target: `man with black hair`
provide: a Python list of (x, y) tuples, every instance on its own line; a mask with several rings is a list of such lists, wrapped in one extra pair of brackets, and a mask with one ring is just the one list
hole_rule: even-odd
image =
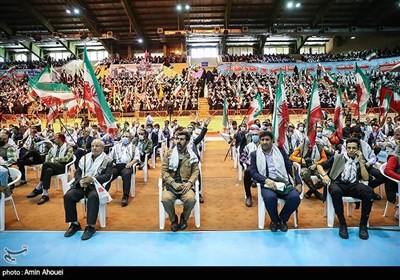
[(36, 187), (31, 193), (27, 195), (27, 198), (33, 198), (42, 193), (42, 197), (36, 203), (40, 205), (48, 201), (49, 201), (49, 196), (48, 191), (50, 187), (51, 179), (52, 176), (64, 173), (65, 171), (65, 165), (72, 160), (73, 156), (73, 151), (72, 147), (67, 144), (65, 135), (61, 133), (56, 133), (54, 139), (55, 145), (51, 149), (47, 155), (46, 160), (42, 166), (42, 169), (39, 183)]
[[(168, 152), (167, 156), (164, 157), (162, 165), (162, 177), (164, 184), (161, 201), (171, 221), (171, 231), (184, 230), (187, 228), (187, 222), (194, 207), (196, 202), (194, 189), (194, 185), (199, 175), (199, 160), (195, 153), (194, 153), (190, 143), (190, 133), (186, 130), (177, 131), (177, 144)], [(175, 213), (175, 201), (178, 197), (183, 203), (183, 212), (180, 217), (180, 221), (178, 225), (178, 217)]]
[[(361, 182), (360, 181), (368, 181), (368, 173), (365, 160), (362, 152), (360, 149), (360, 140), (356, 138), (348, 138), (346, 141), (346, 151), (343, 152), (332, 157), (327, 161), (317, 166), (319, 174), (322, 176), (322, 180), (328, 185), (328, 190), (331, 195), (334, 208), (340, 224), (339, 227), (339, 236), (344, 239), (348, 239), (349, 237), (343, 206), (343, 196), (350, 196), (356, 198), (361, 199), (362, 203), (361, 218), (359, 228), (359, 237), (364, 240), (369, 238), (367, 225), (373, 202), (373, 190), (369, 187)], [(330, 169), (329, 173), (324, 171)]]

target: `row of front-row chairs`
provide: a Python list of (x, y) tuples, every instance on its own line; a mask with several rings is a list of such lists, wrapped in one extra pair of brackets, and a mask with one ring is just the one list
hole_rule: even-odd
[[(4, 205), (5, 201), (11, 201), (17, 221), (19, 219), (12, 196), (5, 197), (4, 193), (1, 193), (0, 208), (0, 231), (4, 230), (5, 209)], [(258, 226), (260, 229), (264, 229), (265, 221), (265, 215), (266, 211), (261, 193), (260, 185), (258, 183)], [(330, 194), (327, 191), (327, 197), (324, 214), (327, 218), (327, 223), (328, 227), (333, 227), (334, 223), (334, 216), (335, 214)], [(164, 229), (167, 215), (161, 202), (163, 186), (163, 183), (160, 177), (158, 182), (159, 192), (159, 221), (160, 229)], [(194, 215), (196, 228), (200, 228), (200, 214), (199, 191), (198, 180), (195, 185), (195, 191), (196, 203), (192, 212)], [(100, 227), (106, 227), (107, 208), (107, 204), (102, 204), (99, 209), (99, 221)], [(352, 203), (361, 202), (359, 199), (351, 197), (343, 197), (343, 202), (347, 203), (347, 212), (350, 217), (351, 215), (351, 208)], [(9, 185), (10, 186), (18, 182), (21, 177), (20, 171), (14, 168), (10, 168), (10, 174), (13, 180)], [(400, 202), (400, 181), (388, 177), (383, 171), (386, 165), (386, 162), (379, 167), (382, 174), (392, 180), (397, 182), (398, 186), (397, 196)], [(131, 198), (135, 196), (135, 173), (133, 173), (132, 178), (130, 194)], [(294, 213), (294, 226), (298, 227), (298, 215), (297, 210)], [(283, 207), (285, 203), (285, 199), (278, 199), (278, 203), (280, 207)], [(385, 218), (389, 204), (387, 200), (383, 217), (384, 215)], [(300, 167), (298, 163), (294, 163), (294, 165), (299, 173), (300, 171)], [(120, 177), (117, 182), (117, 190), (122, 181)], [(85, 215), (86, 215), (84, 200), (81, 200)], [(301, 200), (304, 194), (304, 183), (303, 185), (303, 189), (300, 195)], [(174, 204), (182, 204), (181, 200), (177, 199)], [(69, 182), (66, 189), (64, 189), (64, 194), (70, 187), (70, 182)], [(135, 167), (132, 168), (135, 172)]]

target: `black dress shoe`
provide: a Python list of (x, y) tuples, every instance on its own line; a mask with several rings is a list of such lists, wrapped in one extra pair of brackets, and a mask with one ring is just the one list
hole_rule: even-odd
[(37, 190), (35, 187), (31, 193), (27, 195), (27, 198), (33, 198), (43, 193), (43, 190)]
[(348, 239), (349, 238), (347, 226), (346, 224), (340, 224), (339, 229), (339, 236), (344, 239)]
[(39, 205), (43, 204), (48, 201), (49, 201), (49, 196), (43, 195), (39, 200), (37, 203)]
[(270, 230), (273, 232), (277, 232), (278, 228), (279, 228), (278, 224), (271, 221), (270, 226)]
[(175, 219), (172, 223), (171, 221), (171, 230), (174, 232), (178, 231), (179, 229), (178, 217), (179, 216), (175, 215)]
[(122, 199), (121, 206), (124, 207), (128, 205), (128, 197), (123, 197)]
[(184, 218), (183, 212), (180, 217), (180, 221), (179, 228), (180, 230), (184, 230), (186, 229), (188, 225), (187, 226), (187, 222)]
[(200, 195), (199, 193), (199, 201), (200, 203), (204, 203), (204, 198), (201, 193)]
[(360, 225), (359, 230), (359, 237), (364, 240), (367, 240), (369, 237), (368, 229), (366, 225)]
[(380, 200), (383, 198), (378, 194), (374, 193), (373, 198), (375, 200)]
[(279, 229), (283, 232), (287, 232), (288, 230), (288, 226), (286, 222), (281, 221), (281, 223), (279, 225)]
[(88, 225), (88, 226), (85, 227), (85, 230), (81, 238), (83, 240), (87, 240), (91, 238), (95, 233), (96, 231), (94, 227)]
[(19, 187), (27, 184), (27, 181), (23, 180), (21, 180), (19, 185), (17, 186)]
[(71, 224), (67, 231), (65, 232), (64, 237), (69, 237), (74, 235), (77, 231), (81, 230), (81, 226), (78, 222), (78, 224), (72, 223)]
[(252, 207), (252, 197), (247, 197), (246, 200), (246, 206), (248, 207)]

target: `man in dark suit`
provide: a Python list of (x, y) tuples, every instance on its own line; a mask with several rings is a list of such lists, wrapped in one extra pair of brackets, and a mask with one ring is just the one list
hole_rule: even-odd
[(90, 152), (91, 152), (91, 148), (92, 142), (95, 138), (94, 139), (91, 135), (90, 137), (90, 128), (85, 128), (83, 132), (83, 136), (78, 138), (77, 141), (77, 147), (75, 151), (74, 150), (74, 154), (76, 157), (75, 166), (77, 170), (79, 162), (79, 161), (82, 156)]
[[(293, 171), (293, 165), (284, 150), (273, 143), (273, 134), (269, 131), (262, 131), (259, 135), (260, 146), (250, 154), (250, 172), (252, 177), (257, 183), (261, 184), (261, 194), (263, 198), (265, 206), (271, 219), (270, 230), (275, 232), (279, 229), (285, 233), (288, 229), (287, 222), (291, 215), (298, 207), (300, 203), (300, 199), (299, 195), (302, 190), (302, 182), (298, 172)], [(277, 198), (283, 198), (286, 202), (279, 215), (277, 209)], [(296, 178), (289, 178), (294, 172)]]

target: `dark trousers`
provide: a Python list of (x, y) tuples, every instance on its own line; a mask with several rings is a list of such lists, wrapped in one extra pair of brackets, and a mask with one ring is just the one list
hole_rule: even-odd
[(345, 223), (343, 202), (342, 199), (343, 196), (348, 196), (356, 198), (361, 199), (362, 203), (361, 208), (361, 222), (367, 224), (368, 218), (371, 211), (372, 206), (373, 202), (373, 197), (374, 193), (372, 188), (361, 183), (351, 183), (353, 184), (344, 183), (332, 182), (329, 187), (329, 193), (331, 194), (333, 206), (334, 206), (335, 212), (338, 217), (340, 223)]
[(25, 166), (28, 166), (38, 164), (42, 164), (44, 161), (43, 157), (37, 151), (33, 150), (25, 154), (23, 157), (18, 159), (17, 164), (18, 167), (21, 173), (21, 180), (26, 181)]
[[(76, 204), (84, 197), (84, 192), (83, 188), (73, 188), (68, 190), (64, 196), (64, 206), (66, 218), (66, 223), (78, 221), (77, 214)], [(87, 190), (88, 193), (87, 198), (87, 225), (94, 225), (96, 224), (99, 208), (99, 200), (98, 195), (95, 189)]]
[(245, 193), (246, 197), (251, 197), (251, 186), (253, 182), (252, 179), (251, 174), (249, 168), (248, 168), (244, 170), (244, 178), (243, 178)]
[[(300, 201), (299, 193), (294, 189), (287, 195), (282, 195), (278, 194), (274, 191), (263, 187), (261, 187), (261, 194), (263, 198), (265, 206), (267, 210), (270, 217), (271, 221), (277, 224), (279, 221), (279, 217), (283, 222), (287, 222), (293, 212), (299, 207)], [(277, 201), (278, 197), (279, 198), (285, 199), (286, 203), (279, 214), (277, 208), (278, 208)]]
[[(118, 164), (112, 167), (112, 181), (113, 181), (119, 176), (123, 177), (122, 178), (123, 186), (123, 196), (128, 198), (130, 190), (131, 186), (131, 176), (133, 173), (133, 169), (131, 168), (125, 168), (126, 164)], [(108, 192), (111, 185), (110, 183), (106, 188)]]
[(52, 176), (62, 174), (65, 172), (65, 167), (66, 163), (61, 163), (45, 162), (42, 167), (42, 170), (40, 179), (43, 183), (43, 187), (44, 189), (48, 189), (50, 188), (51, 178)]
[(78, 148), (78, 149), (74, 151), (74, 154), (76, 158), (75, 165), (76, 170), (78, 169), (79, 165), (79, 161), (87, 152), (85, 150), (81, 149)]
[[(371, 175), (369, 179), (369, 183), (368, 185), (373, 189), (382, 184), (386, 182), (386, 177), (383, 176), (379, 170), (371, 166), (367, 168), (368, 173)], [(373, 179), (372, 177), (373, 175)]]

